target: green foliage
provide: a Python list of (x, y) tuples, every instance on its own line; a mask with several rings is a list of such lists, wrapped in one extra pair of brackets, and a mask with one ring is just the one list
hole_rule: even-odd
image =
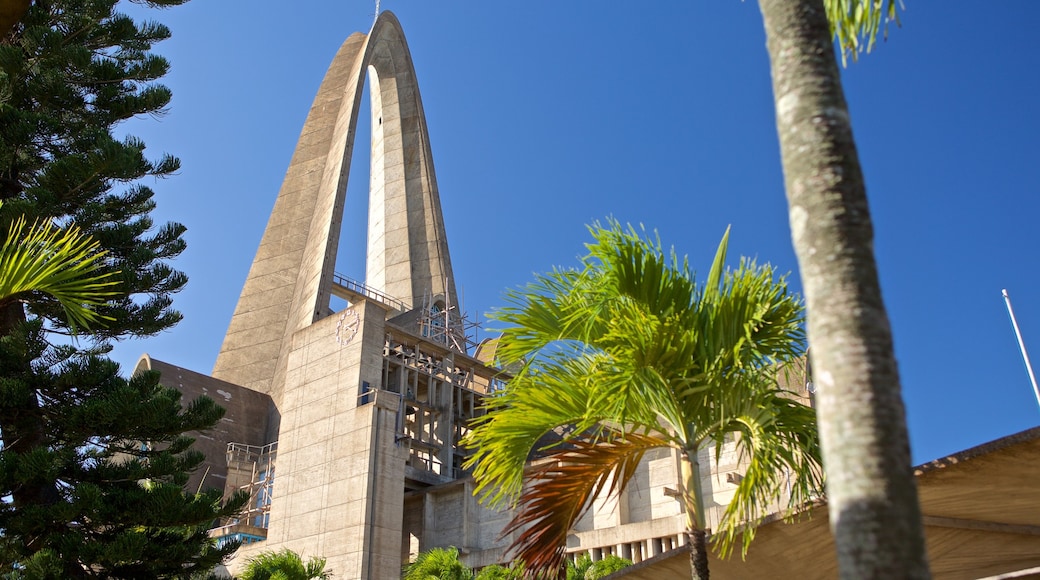
[[(796, 506), (819, 493), (822, 475), (813, 410), (793, 400), (777, 383), (777, 369), (798, 359), (805, 349), (801, 302), (771, 268), (745, 259), (733, 270), (724, 269), (728, 236), (724, 236), (705, 283), (699, 285), (685, 260), (663, 250), (660, 242), (611, 222), (591, 228), (593, 240), (579, 270), (554, 270), (508, 296), (511, 305), (492, 315), (505, 326), (499, 345), (499, 364), (520, 366), (503, 394), (493, 398), (465, 442), (474, 452), (466, 467), (473, 468), (481, 500), (495, 506), (516, 505), (517, 514), (504, 533), (518, 532), (514, 553), (534, 571), (561, 570), (566, 533), (598, 493), (619, 493), (647, 450), (668, 445), (688, 456), (709, 444), (719, 457), (725, 440), (732, 440), (749, 465), (715, 534), (718, 546), (728, 550), (746, 528), (785, 495), (790, 481), (790, 501)], [(691, 526), (703, 526), (703, 503), (696, 489), (686, 489), (685, 499)], [(544, 435), (563, 429), (565, 441), (535, 448)], [(556, 461), (541, 462), (524, 473), (531, 451)], [(745, 548), (754, 530), (742, 534)]]
[(523, 580), (524, 576), (524, 568), (521, 562), (518, 566), (515, 562), (513, 566), (507, 567), (497, 564), (482, 568), (475, 576), (475, 580)]
[(0, 561), (8, 571), (14, 562), (23, 564), (28, 578), (101, 577), (123, 578), (178, 577), (213, 567), (238, 547), (232, 544), (218, 550), (206, 533), (212, 521), (235, 513), (248, 499), (242, 495), (222, 505), (219, 492), (184, 493), (187, 474), (202, 461), (201, 453), (189, 449), (192, 442), (183, 432), (210, 427), (224, 412), (210, 399), (198, 399), (182, 409), (179, 391), (160, 386), (158, 373), (146, 373), (127, 380), (119, 376), (116, 363), (66, 346), (51, 346), (45, 341), (40, 320), (23, 323), (16, 332), (0, 339), (0, 408), (5, 446), (0, 454), (0, 490), (13, 501), (0, 503)]
[(615, 555), (608, 555), (601, 559), (591, 564), (587, 569), (584, 575), (584, 580), (596, 580), (607, 576), (622, 569), (632, 565), (632, 561)]
[(508, 568), (499, 564), (495, 564), (483, 568), (474, 576), (474, 580), (518, 580), (522, 578), (522, 575), (516, 575)]
[(459, 560), (459, 550), (455, 547), (447, 548), (434, 548), (419, 553), (415, 561), (403, 567), (402, 580), (470, 580), (474, 577), (472, 571)]
[(569, 560), (566, 561), (565, 576), (566, 580), (597, 580), (632, 565), (632, 561), (615, 555), (608, 555), (598, 561), (594, 561), (586, 553), (573, 562)]
[(566, 580), (584, 580), (587, 572), (592, 566), (593, 562), (591, 558), (588, 554), (584, 554), (575, 561), (566, 560), (565, 576)]
[(850, 54), (854, 59), (864, 52), (871, 52), (880, 31), (886, 38), (888, 22), (899, 22), (897, 9), (900, 4), (897, 0), (825, 0), (825, 6), (832, 33), (841, 50), (843, 63)]
[(35, 223), (27, 227), (24, 217), (20, 216), (11, 225), (0, 246), (0, 309), (11, 302), (27, 299), (40, 294), (51, 295), (63, 307), (71, 328), (85, 328), (98, 321), (98, 315), (92, 310), (117, 293), (109, 288), (115, 283), (112, 272), (98, 274), (104, 253), (98, 251), (98, 243), (74, 227), (62, 230), (49, 223)]
[[(171, 295), (184, 285), (186, 277), (165, 263), (185, 249), (180, 224), (155, 225), (149, 215), (155, 205), (152, 190), (138, 181), (142, 178), (168, 176), (179, 168), (179, 160), (166, 154), (153, 161), (144, 156), (145, 144), (133, 136), (117, 138), (113, 133), (118, 124), (135, 116), (161, 114), (170, 101), (170, 90), (155, 82), (169, 70), (166, 60), (149, 52), (152, 44), (170, 36), (167, 27), (154, 22), (137, 22), (115, 11), (117, 0), (56, 0), (44, 3), (34, 2), (20, 23), (0, 44), (0, 200), (6, 201), (0, 220), (3, 224), (19, 216), (68, 226), (73, 223), (105, 250), (104, 267), (117, 279), (119, 294), (97, 309), (100, 316), (112, 319), (105, 329), (95, 329), (96, 338), (151, 335), (175, 324), (181, 316), (171, 308)], [(45, 318), (57, 331), (69, 327), (60, 302), (39, 296), (28, 305), (30, 315)], [(181, 4), (185, 0), (166, 0), (147, 4), (158, 6)]]
[(300, 555), (287, 548), (277, 552), (269, 551), (261, 553), (249, 560), (240, 576), (241, 580), (325, 580), (332, 577), (332, 572), (325, 570), (326, 558), (312, 557), (305, 564)]
[(475, 574), (464, 564), (459, 559), (459, 550), (453, 546), (448, 548), (434, 548), (421, 552), (414, 561), (403, 568), (402, 580), (522, 580), (525, 576), (525, 568), (522, 561), (516, 561), (508, 567), (496, 564), (485, 567)]
[[(117, 0), (53, 0), (33, 3), (20, 22), (0, 40), (0, 278), (0, 510), (0, 575), (15, 578), (184, 578), (204, 574), (238, 547), (232, 543), (218, 549), (206, 531), (216, 519), (234, 514), (248, 499), (241, 495), (222, 503), (220, 492), (186, 493), (182, 485), (203, 459), (183, 433), (211, 427), (224, 413), (211, 399), (198, 399), (183, 407), (177, 390), (162, 387), (155, 372), (128, 379), (121, 377), (116, 364), (102, 357), (112, 339), (155, 334), (174, 325), (181, 316), (171, 308), (171, 297), (187, 280), (167, 263), (185, 248), (179, 224), (155, 225), (151, 218), (153, 191), (138, 180), (169, 175), (180, 166), (174, 157), (145, 158), (143, 142), (133, 136), (115, 137), (118, 124), (135, 116), (162, 114), (171, 92), (156, 82), (169, 68), (165, 60), (148, 51), (170, 33), (162, 24), (135, 21), (116, 12)], [(151, 7), (178, 5), (186, 0), (144, 0)], [(69, 344), (65, 336), (85, 327), (92, 331)]]
[(213, 567), (238, 547), (232, 544), (217, 550), (206, 533), (212, 521), (235, 513), (248, 499), (242, 495), (222, 504), (219, 492), (185, 493), (182, 486), (203, 457), (189, 448), (193, 441), (182, 433), (211, 426), (224, 412), (209, 399), (198, 399), (182, 410), (179, 391), (159, 386), (157, 373), (142, 374), (129, 381), (119, 376), (116, 363), (69, 347), (48, 346), (39, 320), (24, 323), (13, 333), (0, 339), (0, 415), (3, 419), (4, 448), (0, 454), (0, 491), (13, 500), (0, 504), (0, 562), (7, 571), (14, 563), (25, 567), (20, 578), (105, 577), (176, 577)]

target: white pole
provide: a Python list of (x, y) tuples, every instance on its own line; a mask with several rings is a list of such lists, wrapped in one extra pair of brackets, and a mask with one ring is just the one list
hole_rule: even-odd
[(1006, 289), (1003, 289), (1002, 292), (1013, 326), (1015, 332), (1031, 383), (1039, 405), (1040, 405), (1040, 388), (1038, 388), (1037, 383), (1024, 343), (1016, 318), (1013, 311), (1009, 295)]

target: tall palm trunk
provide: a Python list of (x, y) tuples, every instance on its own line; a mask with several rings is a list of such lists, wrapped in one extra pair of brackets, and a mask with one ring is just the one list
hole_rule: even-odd
[(882, 300), (873, 253), (873, 234), (864, 184), (822, 0), (759, 0), (767, 37), (792, 234), (807, 302), (808, 330), (818, 391), (819, 416), (831, 524), (842, 578), (929, 578), (916, 489), (912, 474), (904, 410), (889, 323)]
[(681, 450), (680, 455), (680, 468), (683, 486), (682, 497), (686, 519), (686, 541), (689, 548), (689, 554), (691, 569), (691, 580), (709, 580), (709, 576), (703, 494), (700, 477), (700, 466), (697, 456), (697, 448), (690, 450)]

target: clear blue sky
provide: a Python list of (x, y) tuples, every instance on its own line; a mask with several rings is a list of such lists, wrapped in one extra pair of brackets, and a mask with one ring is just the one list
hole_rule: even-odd
[[(731, 256), (752, 255), (797, 275), (787, 219), (764, 34), (755, 1), (679, 0), (668, 2), (505, 2), (384, 0), (401, 21), (410, 46), (426, 111), (455, 273), (469, 312), (477, 314), (501, 304), (501, 293), (554, 266), (574, 264), (587, 238), (585, 224), (612, 215), (625, 222), (642, 223), (704, 270), (725, 227), (732, 223)], [(928, 460), (1040, 424), (1040, 415), (999, 291), (1008, 287), (1027, 343), (1040, 358), (1040, 304), (1036, 214), (1040, 203), (1040, 118), (1034, 105), (1040, 89), (1040, 51), (1035, 37), (1040, 1), (1010, 0), (985, 7), (907, 0), (901, 28), (891, 28), (888, 41), (843, 73), (876, 229), (876, 253), (899, 358), (915, 462)], [(171, 60), (172, 109), (166, 117), (135, 121), (128, 130), (146, 139), (151, 151), (176, 153), (184, 164), (179, 175), (157, 183), (158, 218), (186, 224), (189, 249), (175, 262), (192, 280), (176, 302), (186, 320), (157, 338), (120, 343), (113, 356), (129, 371), (141, 352), (200, 372), (210, 371), (315, 91), (336, 49), (350, 33), (369, 29), (376, 5), (366, 2), (199, 1), (151, 15), (172, 27), (174, 37), (157, 48)], [(367, 175), (352, 174), (340, 270), (361, 278)], [(367, 138), (361, 137), (354, 169), (367, 168)]]

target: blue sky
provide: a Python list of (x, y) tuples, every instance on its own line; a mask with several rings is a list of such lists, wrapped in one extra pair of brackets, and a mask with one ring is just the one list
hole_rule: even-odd
[[(401, 21), (410, 46), (426, 112), (454, 268), (467, 311), (477, 316), (501, 304), (503, 290), (528, 282), (534, 273), (574, 264), (588, 238), (585, 225), (608, 216), (657, 230), (663, 240), (704, 271), (726, 226), (732, 224), (731, 262), (743, 253), (791, 272), (795, 288), (800, 287), (789, 233), (764, 36), (757, 4), (749, 0), (692, 0), (652, 3), (527, 1), (522, 3), (384, 0)], [(1001, 288), (1009, 289), (1027, 343), (1040, 358), (1040, 273), (1036, 259), (1037, 212), (1040, 189), (1040, 118), (1033, 106), (1040, 89), (1040, 56), (1032, 24), (1040, 20), (1040, 2), (1008, 0), (980, 10), (907, 0), (901, 28), (890, 28), (888, 40), (842, 73), (875, 223), (880, 278), (895, 335), (914, 456), (919, 463), (1040, 424), (1040, 415), (1001, 296)], [(141, 352), (201, 372), (210, 371), (312, 99), (337, 48), (353, 31), (368, 31), (376, 6), (369, 1), (307, 2), (302, 10), (268, 0), (193, 3), (149, 15), (171, 26), (174, 36), (156, 49), (170, 59), (173, 102), (168, 115), (131, 122), (126, 130), (144, 138), (151, 152), (177, 154), (184, 164), (180, 174), (156, 184), (159, 220), (186, 224), (188, 249), (175, 263), (191, 280), (175, 302), (186, 320), (156, 338), (119, 343), (113, 355), (129, 372)], [(361, 136), (351, 177), (339, 271), (361, 279), (367, 174), (367, 138)]]

